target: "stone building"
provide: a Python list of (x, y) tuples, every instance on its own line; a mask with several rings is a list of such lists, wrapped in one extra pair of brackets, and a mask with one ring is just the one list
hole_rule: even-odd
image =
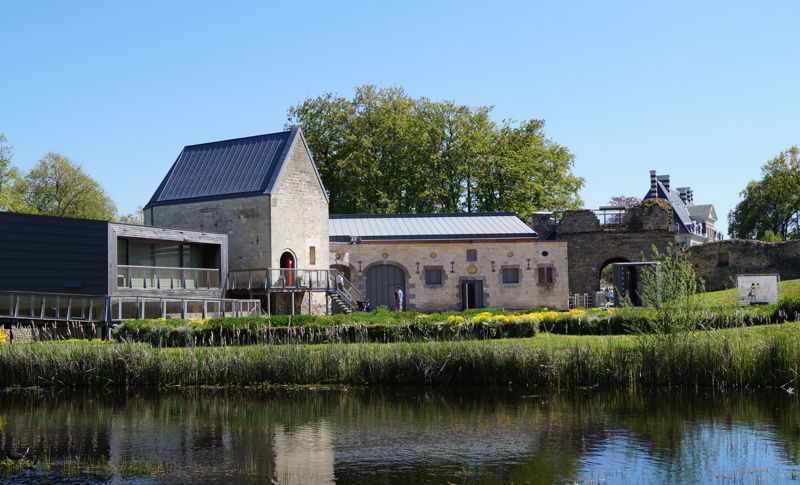
[(693, 191), (691, 187), (680, 187), (675, 190), (671, 189), (670, 175), (657, 175), (656, 170), (650, 170), (650, 188), (643, 200), (658, 199), (666, 201), (671, 205), (673, 214), (675, 239), (680, 244), (689, 247), (723, 239), (722, 233), (716, 231), (714, 225), (717, 220), (717, 215), (713, 204), (695, 204)]
[(568, 306), (568, 272), (567, 243), (558, 241), (540, 241), (535, 232), (512, 213), (486, 213), (480, 214), (348, 215), (330, 215), (331, 261), (332, 267), (340, 270), (375, 308), (382, 305), (395, 309), (394, 288), (401, 287), (406, 295), (406, 309), (419, 311), (454, 310), (485, 307), (515, 309), (539, 307), (563, 309)]
[[(305, 140), (300, 130), (296, 128), (285, 132), (186, 146), (182, 151), (144, 209), (145, 224), (228, 234), (229, 270), (282, 269), (328, 270), (329, 266), (328, 197)], [(325, 308), (325, 295), (308, 292), (295, 295), (273, 295), (272, 309), (284, 307), (292, 300), (297, 309)], [(303, 277), (296, 272), (284, 271), (275, 276), (292, 287)], [(303, 302), (304, 297), (316, 300)]]

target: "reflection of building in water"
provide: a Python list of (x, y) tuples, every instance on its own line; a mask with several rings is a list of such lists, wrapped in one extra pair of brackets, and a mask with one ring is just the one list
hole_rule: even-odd
[(305, 425), (288, 428), (281, 426), (276, 428), (274, 433), (275, 473), (278, 483), (283, 485), (300, 484), (319, 484), (334, 483), (334, 455), (332, 441), (332, 433), (330, 427), (323, 421), (316, 425), (310, 426)]

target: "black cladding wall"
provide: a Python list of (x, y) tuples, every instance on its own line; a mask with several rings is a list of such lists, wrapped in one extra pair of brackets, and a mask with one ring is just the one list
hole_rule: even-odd
[(12, 290), (61, 293), (108, 294), (108, 222), (100, 221), (0, 212), (0, 291)]

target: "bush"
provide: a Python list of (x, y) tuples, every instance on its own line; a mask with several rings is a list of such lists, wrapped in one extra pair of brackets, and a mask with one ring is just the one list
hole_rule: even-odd
[(800, 321), (800, 298), (794, 297), (783, 297), (775, 307), (772, 316), (773, 320), (778, 321)]

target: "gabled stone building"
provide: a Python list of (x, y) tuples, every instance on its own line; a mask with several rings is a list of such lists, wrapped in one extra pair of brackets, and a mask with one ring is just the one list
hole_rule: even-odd
[[(144, 209), (145, 224), (149, 225), (228, 234), (229, 281), (225, 288), (242, 288), (243, 283), (230, 282), (230, 277), (237, 271), (243, 271), (247, 290), (256, 285), (262, 290), (279, 285), (284, 292), (271, 295), (266, 304), (271, 310), (322, 313), (328, 306), (325, 293), (312, 293), (311, 289), (324, 290), (329, 266), (328, 197), (303, 135), (298, 127), (289, 131), (187, 146), (182, 151)], [(307, 271), (291, 271), (300, 268)]]
[(229, 261), (231, 270), (263, 268), (328, 268), (328, 197), (301, 131), (297, 128), (285, 132), (186, 146), (181, 153), (144, 209), (145, 225), (224, 233), (229, 236)]

